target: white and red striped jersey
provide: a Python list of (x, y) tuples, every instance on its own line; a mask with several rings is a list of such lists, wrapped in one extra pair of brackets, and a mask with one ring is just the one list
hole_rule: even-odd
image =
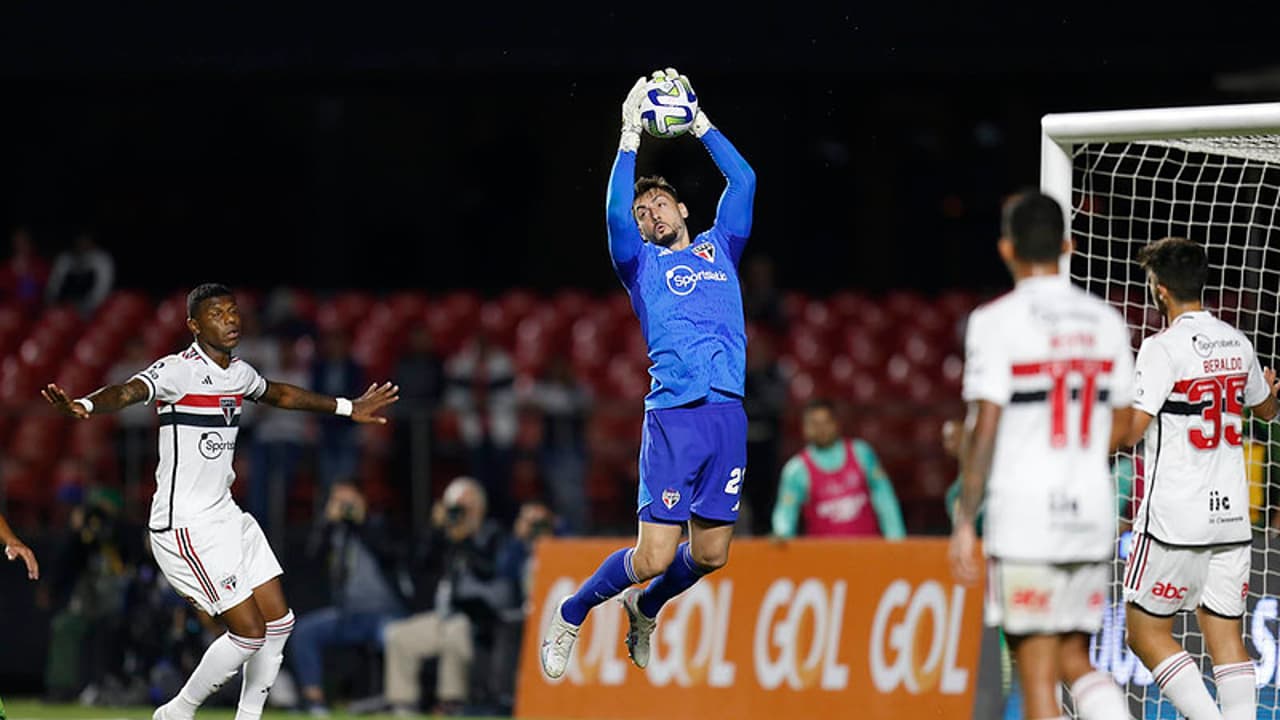
[(159, 460), (156, 472), (157, 487), (153, 496), (149, 525), (152, 532), (191, 526), (238, 510), (229, 490), (235, 478), (232, 464), (243, 399), (257, 400), (267, 390), (267, 383), (250, 364), (234, 358), (228, 368), (223, 369), (204, 354), (194, 342), (185, 352), (164, 357), (133, 377), (144, 382), (150, 391), (146, 402), (155, 402), (159, 420)]
[(966, 401), (988, 400), (1002, 407), (986, 498), (984, 550), (990, 556), (1006, 559), (1054, 563), (1106, 560), (1112, 556), (1116, 527), (1116, 498), (1108, 463), (1113, 410), (1131, 404), (1133, 361), (1124, 320), (1117, 310), (1058, 276), (1024, 278), (1011, 292), (971, 313), (967, 330), (963, 394)]
[(1135, 529), (1167, 544), (1194, 546), (1249, 542), (1251, 538), (1248, 489), (1243, 448), (1242, 410), (1263, 403), (1270, 392), (1250, 342), (1242, 333), (1204, 310), (1180, 314), (1168, 329), (1143, 340), (1136, 367), (1134, 408), (1153, 416), (1144, 439), (1144, 465), (1147, 475), (1145, 495), (1135, 519)]

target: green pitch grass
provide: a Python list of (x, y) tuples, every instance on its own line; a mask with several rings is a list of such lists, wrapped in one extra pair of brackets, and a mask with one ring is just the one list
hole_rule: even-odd
[[(153, 708), (125, 707), (86, 707), (74, 704), (53, 704), (17, 699), (6, 699), (3, 706), (8, 720), (151, 720)], [(235, 713), (234, 708), (218, 708), (201, 709), (197, 715), (197, 720), (233, 720)], [(263, 720), (311, 720), (311, 716), (304, 713), (268, 709), (263, 716)], [(327, 720), (394, 720), (392, 715), (353, 715), (336, 711)], [(498, 720), (494, 719), (473, 717), (469, 718), (456, 718), (450, 720)]]

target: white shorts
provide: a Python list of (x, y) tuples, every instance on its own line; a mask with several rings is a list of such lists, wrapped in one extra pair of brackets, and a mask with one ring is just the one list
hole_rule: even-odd
[(219, 615), (249, 598), (255, 588), (282, 574), (282, 569), (257, 521), (249, 513), (241, 512), (220, 520), (197, 526), (150, 533), (152, 551), (158, 566), (176, 592), (210, 615)]
[(1216, 615), (1233, 618), (1242, 617), (1245, 613), (1251, 562), (1251, 546), (1245, 545), (1198, 547), (1177, 547), (1165, 545), (1143, 533), (1135, 537), (1126, 565), (1123, 590), (1124, 600), (1153, 615), (1167, 617), (1184, 610), (1193, 610), (1202, 605)]
[(988, 625), (1002, 627), (1007, 635), (1040, 635), (1073, 632), (1096, 633), (1101, 627), (1106, 605), (1107, 589), (1111, 576), (1110, 562), (1053, 564), (1010, 561), (989, 557), (985, 620)]

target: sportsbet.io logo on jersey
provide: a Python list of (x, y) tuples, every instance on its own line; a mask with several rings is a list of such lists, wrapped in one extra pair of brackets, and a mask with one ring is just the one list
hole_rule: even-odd
[(678, 296), (687, 296), (695, 290), (699, 281), (728, 282), (728, 275), (722, 271), (705, 270), (697, 271), (686, 265), (678, 265), (666, 271), (666, 282), (670, 291)]
[(1192, 335), (1192, 342), (1195, 352), (1200, 356), (1207, 359), (1217, 348), (1234, 348), (1240, 346), (1240, 341), (1233, 339), (1213, 339), (1200, 334)]
[(201, 455), (209, 460), (215, 460), (222, 456), (222, 452), (234, 452), (235, 448), (235, 441), (225, 441), (217, 431), (209, 431), (201, 434), (199, 441), (198, 448)]

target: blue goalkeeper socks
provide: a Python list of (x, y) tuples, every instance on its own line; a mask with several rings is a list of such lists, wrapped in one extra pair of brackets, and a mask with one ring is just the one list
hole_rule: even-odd
[(562, 618), (573, 625), (581, 625), (589, 611), (594, 607), (615, 596), (637, 582), (632, 565), (633, 548), (619, 549), (606, 558), (593, 575), (562, 605)]
[(650, 618), (655, 618), (664, 604), (696, 583), (706, 572), (693, 561), (688, 541), (679, 546), (674, 560), (664, 573), (653, 580), (643, 591), (637, 601), (637, 605), (640, 611)]

